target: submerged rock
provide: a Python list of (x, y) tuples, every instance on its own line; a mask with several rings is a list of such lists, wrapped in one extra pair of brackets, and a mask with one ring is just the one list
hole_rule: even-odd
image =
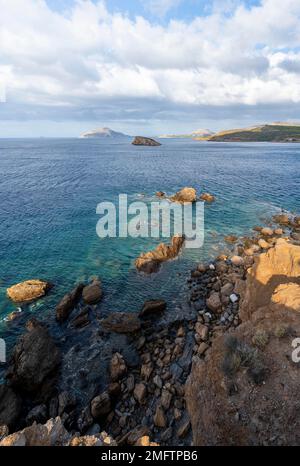
[(150, 301), (146, 301), (143, 306), (139, 314), (140, 317), (145, 317), (152, 314), (156, 314), (161, 312), (165, 310), (166, 308), (166, 302), (163, 300), (152, 300)]
[(44, 296), (51, 287), (51, 283), (40, 280), (36, 280), (28, 280), (17, 284), (7, 289), (7, 294), (9, 298), (15, 302), (26, 302), (35, 300)]
[(158, 142), (151, 138), (144, 137), (138, 136), (137, 137), (136, 136), (132, 142), (133, 145), (153, 146), (159, 146), (162, 144)]
[(125, 313), (119, 312), (121, 313), (115, 312), (117, 313), (111, 313), (106, 319), (102, 320), (102, 327), (107, 330), (119, 333), (131, 333), (139, 331), (141, 327), (141, 323), (139, 319), (136, 314), (132, 313)]
[(142, 253), (135, 261), (135, 265), (138, 271), (150, 274), (158, 271), (161, 263), (177, 257), (184, 243), (184, 237), (176, 235), (172, 237), (171, 243), (170, 245), (163, 243), (159, 244), (155, 249), (146, 253)]

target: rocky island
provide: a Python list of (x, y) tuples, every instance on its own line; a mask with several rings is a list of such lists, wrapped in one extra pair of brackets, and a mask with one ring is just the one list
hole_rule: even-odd
[(159, 146), (162, 144), (151, 138), (138, 136), (134, 138), (134, 139), (132, 142), (133, 145), (148, 146)]

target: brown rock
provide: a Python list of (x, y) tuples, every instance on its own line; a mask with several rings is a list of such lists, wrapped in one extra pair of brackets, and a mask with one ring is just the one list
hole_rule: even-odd
[(110, 412), (111, 408), (111, 403), (109, 394), (107, 392), (103, 392), (102, 394), (94, 398), (91, 402), (91, 413), (94, 419), (97, 419), (106, 415)]
[(242, 257), (235, 255), (230, 258), (230, 259), (233, 265), (240, 266), (244, 264), (244, 259)]
[(220, 297), (218, 292), (212, 292), (209, 297), (206, 301), (206, 304), (209, 309), (214, 312), (218, 312), (221, 308), (222, 304), (221, 303)]
[(177, 437), (180, 438), (185, 438), (187, 435), (190, 429), (190, 422), (187, 418), (186, 420), (184, 420), (180, 426), (177, 431)]
[(151, 146), (159, 146), (162, 144), (158, 142), (151, 138), (144, 137), (138, 136), (137, 137), (136, 136), (132, 142), (133, 145)]
[(238, 240), (238, 237), (234, 235), (226, 235), (228, 236), (224, 236), (226, 237), (224, 238), (226, 242), (233, 244), (234, 243)]
[(9, 298), (15, 302), (26, 302), (35, 300), (44, 296), (51, 287), (50, 283), (40, 280), (36, 280), (28, 280), (17, 284), (7, 289), (7, 294)]
[(127, 370), (126, 364), (123, 357), (120, 353), (114, 353), (111, 360), (110, 367), (110, 375), (112, 382), (116, 382), (126, 374)]
[(163, 300), (151, 300), (145, 302), (139, 314), (140, 317), (145, 317), (149, 315), (159, 313), (165, 310), (166, 308), (166, 302)]
[(82, 296), (85, 303), (91, 305), (98, 303), (102, 298), (103, 294), (101, 282), (99, 279), (95, 279), (91, 284), (84, 287), (82, 292)]
[(205, 201), (209, 203), (214, 202), (216, 200), (215, 196), (209, 193), (202, 193), (200, 196), (200, 200)]
[(134, 395), (135, 399), (140, 403), (138, 404), (144, 404), (147, 393), (147, 391), (146, 387), (143, 383), (139, 383), (138, 385), (137, 383), (134, 389)]
[(201, 340), (205, 341), (206, 339), (207, 341), (209, 331), (207, 326), (199, 322), (198, 321), (195, 325), (195, 329), (196, 333), (200, 336)]
[(111, 313), (106, 319), (102, 320), (102, 326), (104, 329), (118, 333), (133, 333), (139, 331), (141, 327), (141, 323), (137, 315), (133, 313), (128, 313), (119, 312), (115, 313)]
[(72, 311), (80, 300), (82, 291), (84, 286), (83, 284), (79, 284), (69, 293), (64, 296), (56, 307), (56, 320), (61, 323), (65, 321), (69, 316)]
[(167, 420), (163, 409), (162, 406), (158, 405), (154, 416), (154, 422), (155, 426), (162, 428), (165, 428), (167, 424)]
[(155, 249), (146, 253), (142, 253), (135, 261), (135, 265), (138, 271), (143, 272), (149, 274), (154, 273), (158, 271), (161, 263), (168, 260), (176, 258), (180, 252), (183, 246), (184, 242), (184, 237), (176, 235), (172, 237), (170, 245), (163, 243), (159, 244)]
[(197, 194), (195, 189), (190, 187), (185, 187), (172, 196), (170, 199), (172, 202), (185, 203), (191, 203), (196, 202), (197, 198)]
[(166, 410), (168, 410), (170, 406), (172, 399), (172, 393), (165, 389), (162, 390), (161, 399), (161, 406)]

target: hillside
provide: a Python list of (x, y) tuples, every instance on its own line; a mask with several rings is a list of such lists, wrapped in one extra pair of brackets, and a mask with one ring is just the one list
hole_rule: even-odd
[[(249, 128), (224, 131), (218, 133), (205, 139), (209, 141), (224, 142), (300, 142), (300, 125), (296, 125), (281, 123), (279, 124), (268, 124)], [(197, 138), (195, 139), (203, 140), (203, 138)]]
[(160, 138), (193, 138), (191, 139), (200, 138), (207, 138), (212, 136), (216, 133), (214, 133), (208, 129), (199, 129), (187, 134), (169, 134), (161, 135)]

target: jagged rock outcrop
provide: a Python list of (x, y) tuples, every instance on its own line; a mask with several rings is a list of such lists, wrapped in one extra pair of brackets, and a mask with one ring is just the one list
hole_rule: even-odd
[(101, 282), (99, 279), (94, 279), (91, 284), (88, 285), (84, 287), (82, 294), (83, 299), (86, 304), (92, 305), (98, 303), (102, 298), (103, 294)]
[(143, 272), (149, 274), (154, 273), (158, 271), (161, 264), (163, 262), (176, 258), (180, 252), (184, 244), (184, 237), (182, 236), (176, 235), (172, 237), (170, 245), (163, 243), (159, 244), (155, 249), (146, 253), (142, 253), (135, 261), (135, 265), (138, 271)]
[(12, 359), (12, 363), (8, 371), (7, 378), (10, 384), (17, 388), (30, 393), (41, 389), (42, 384), (48, 379), (47, 390), (50, 389), (49, 379), (54, 375), (60, 363), (61, 359), (60, 351), (55, 344), (46, 327), (34, 319), (32, 319), (26, 323), (27, 331), (19, 340), (15, 347)]
[(4, 384), (0, 384), (0, 426), (6, 425), (10, 428), (13, 428), (20, 414), (21, 410), (21, 406), (22, 404), (21, 399), (17, 393), (11, 388)]
[(298, 395), (299, 375), (299, 367), (292, 359), (293, 343), (294, 337), (300, 334), (300, 247), (280, 239), (272, 249), (255, 257), (255, 263), (247, 272), (247, 277), (244, 287), (240, 287), (241, 297), (240, 316), (243, 322), (235, 329), (215, 337), (211, 347), (207, 350), (205, 359), (194, 358), (191, 373), (187, 382), (185, 396), (193, 430), (194, 445), (298, 445), (300, 441), (300, 420), (298, 414), (300, 406)]
[(209, 203), (214, 202), (215, 200), (215, 196), (211, 194), (206, 192), (207, 193), (202, 193), (200, 196), (200, 200), (205, 201)]
[(39, 298), (43, 297), (51, 287), (50, 283), (40, 280), (36, 280), (28, 280), (17, 284), (7, 289), (7, 294), (10, 299), (15, 302), (25, 302), (32, 301)]
[(46, 424), (39, 424), (35, 423), (31, 426), (20, 431), (4, 437), (0, 442), (0, 446), (116, 446), (116, 442), (104, 432), (91, 436), (87, 435), (83, 437), (69, 433), (64, 426), (60, 417), (48, 420)]
[(134, 139), (132, 142), (133, 145), (151, 146), (159, 146), (162, 144), (153, 139), (145, 137), (138, 136), (134, 138)]
[(82, 291), (84, 287), (84, 285), (83, 284), (79, 284), (69, 293), (66, 294), (61, 300), (56, 307), (56, 320), (61, 323), (65, 321), (69, 316), (79, 301), (81, 297)]

